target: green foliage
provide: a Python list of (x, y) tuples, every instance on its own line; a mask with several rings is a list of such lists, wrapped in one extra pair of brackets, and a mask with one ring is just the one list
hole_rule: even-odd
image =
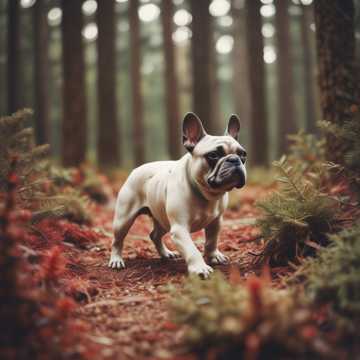
[(62, 218), (80, 224), (86, 224), (91, 223), (91, 218), (88, 210), (90, 203), (89, 199), (78, 191), (71, 189), (57, 195), (38, 197), (39, 209), (33, 213), (32, 222), (38, 222), (46, 218)]
[(41, 191), (41, 187), (46, 173), (46, 159), (49, 149), (48, 145), (35, 146), (33, 130), (27, 126), (28, 118), (32, 113), (30, 110), (27, 109), (17, 112), (10, 116), (0, 118), (0, 191), (5, 191), (6, 177), (10, 169), (10, 164), (13, 158), (16, 158), (16, 167), (15, 171), (19, 181), (17, 194), (18, 200), (26, 204)]
[(355, 171), (360, 177), (360, 116), (356, 116), (353, 120), (348, 122), (344, 124), (343, 129), (344, 130), (340, 133), (342, 141), (347, 144), (348, 148), (345, 154), (345, 162), (349, 169)]
[(343, 155), (342, 156), (342, 164), (347, 172), (348, 177), (353, 188), (358, 194), (360, 196), (360, 121), (360, 115), (358, 114), (351, 119), (347, 121), (341, 126), (329, 122), (323, 121), (320, 123), (322, 128), (329, 138), (334, 138), (341, 146)]
[(307, 260), (301, 269), (300, 274), (305, 277), (305, 289), (311, 299), (321, 303), (330, 303), (332, 308), (335, 313), (344, 319), (348, 319), (348, 324), (353, 326), (360, 323), (360, 224), (351, 229), (347, 229), (336, 235), (331, 236), (331, 244), (327, 247), (318, 252), (318, 258)]
[(95, 170), (93, 167), (88, 166), (82, 168), (82, 173), (83, 181), (80, 186), (83, 193), (90, 197), (89, 198), (98, 203), (103, 204), (107, 203), (112, 195), (110, 187), (106, 180), (106, 178), (97, 172)]
[(187, 349), (193, 351), (204, 358), (221, 359), (237, 359), (242, 358), (271, 359), (289, 358), (296, 359), (309, 357), (318, 358), (317, 347), (320, 341), (317, 330), (311, 319), (311, 313), (302, 301), (300, 297), (281, 290), (275, 290), (266, 285), (265, 281), (255, 278), (249, 279), (245, 285), (230, 285), (220, 273), (215, 273), (209, 281), (202, 281), (196, 277), (189, 279), (184, 286), (181, 295), (177, 294), (179, 290), (173, 291), (174, 298), (171, 305), (172, 313), (175, 322), (185, 327), (182, 340)]
[(58, 166), (51, 165), (49, 168), (49, 177), (51, 181), (54, 186), (62, 188), (68, 186), (72, 186), (73, 184), (73, 169), (69, 168), (65, 168)]
[(34, 135), (32, 128), (27, 127), (28, 117), (32, 115), (31, 110), (26, 109), (17, 112), (10, 116), (0, 118), (0, 192), (4, 192), (6, 188), (8, 172), (13, 159), (16, 159), (14, 171), (18, 180), (18, 184), (15, 196), (18, 204), (23, 207), (33, 210), (33, 221), (38, 221), (46, 217), (66, 218), (68, 220), (80, 223), (85, 223), (90, 221), (88, 210), (89, 201), (80, 193), (71, 188), (70, 177), (70, 171), (63, 169), (50, 166), (47, 160), (49, 149), (48, 145), (35, 146)]
[(298, 164), (303, 172), (311, 171), (312, 169), (321, 167), (325, 160), (325, 144), (326, 142), (324, 138), (319, 139), (316, 135), (312, 134), (307, 134), (303, 130), (293, 135), (288, 135), (288, 139), (291, 141), (290, 150), (288, 158), (289, 162)]
[(331, 135), (333, 136), (342, 143), (345, 152), (344, 157), (344, 165), (350, 169), (355, 171), (360, 172), (360, 144), (359, 140), (360, 136), (360, 115), (355, 115), (352, 119), (347, 121), (341, 126), (331, 123), (327, 121), (321, 121), (320, 126), (323, 131), (326, 135)]
[(289, 165), (286, 157), (282, 157), (280, 161), (272, 163), (280, 174), (277, 180), (280, 184), (280, 188), (267, 198), (256, 203), (263, 211), (263, 216), (257, 222), (265, 242), (264, 250), (257, 260), (261, 263), (269, 260), (271, 265), (283, 265), (300, 257), (312, 254), (318, 247), (327, 243), (327, 233), (332, 232), (336, 226), (339, 207), (338, 202), (323, 191), (322, 182), (324, 169), (318, 169), (302, 173), (302, 165)]

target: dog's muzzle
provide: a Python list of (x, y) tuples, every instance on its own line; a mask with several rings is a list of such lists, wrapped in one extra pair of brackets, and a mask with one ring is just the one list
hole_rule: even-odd
[(242, 188), (245, 184), (245, 174), (244, 167), (239, 156), (235, 155), (228, 155), (221, 165), (221, 166), (215, 175), (211, 176), (208, 180), (208, 184), (213, 188), (227, 187), (227, 186), (231, 187)]

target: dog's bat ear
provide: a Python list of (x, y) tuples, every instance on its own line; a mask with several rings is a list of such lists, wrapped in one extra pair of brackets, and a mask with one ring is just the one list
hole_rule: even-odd
[(227, 127), (225, 131), (225, 135), (227, 135), (231, 136), (236, 140), (238, 140), (238, 136), (240, 131), (240, 120), (237, 115), (233, 114), (232, 114), (229, 119)]
[(185, 115), (183, 122), (183, 144), (186, 149), (190, 152), (192, 152), (197, 143), (206, 135), (204, 128), (201, 121), (196, 114), (190, 112)]

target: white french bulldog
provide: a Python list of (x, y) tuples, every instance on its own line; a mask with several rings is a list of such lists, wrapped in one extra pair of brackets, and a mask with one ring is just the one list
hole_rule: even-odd
[(211, 136), (206, 133), (199, 118), (194, 113), (186, 113), (183, 122), (183, 145), (189, 152), (177, 161), (162, 161), (147, 163), (133, 170), (119, 192), (117, 199), (113, 226), (115, 235), (112, 246), (109, 268), (120, 269), (125, 267), (122, 252), (124, 239), (136, 218), (141, 214), (147, 214), (152, 217), (154, 225), (150, 237), (162, 258), (176, 258), (177, 254), (167, 249), (161, 240), (164, 234), (170, 231), (172, 240), (180, 254), (185, 260), (190, 274), (197, 274), (204, 278), (208, 277), (213, 270), (210, 266), (206, 264), (201, 254), (192, 241), (191, 233), (205, 228), (205, 258), (209, 264), (223, 264), (228, 262), (228, 257), (222, 254), (217, 248), (217, 242), (222, 216), (228, 202), (228, 192), (234, 188), (240, 188), (244, 186), (246, 179), (245, 163), (246, 159), (246, 152), (237, 140), (240, 127), (240, 123), (237, 115), (231, 115), (224, 136)]

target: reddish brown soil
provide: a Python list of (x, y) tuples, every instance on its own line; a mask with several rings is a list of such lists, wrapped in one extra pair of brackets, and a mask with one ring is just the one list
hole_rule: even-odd
[[(162, 358), (184, 358), (178, 345), (181, 330), (172, 323), (168, 311), (168, 304), (171, 295), (164, 289), (170, 284), (181, 284), (187, 277), (185, 262), (180, 260), (161, 261), (148, 235), (151, 230), (151, 220), (145, 216), (139, 217), (131, 229), (125, 241), (124, 257), (126, 262), (126, 269), (118, 271), (107, 268), (111, 238), (111, 225), (114, 208), (110, 205), (105, 208), (101, 207), (94, 209), (96, 214), (95, 225), (91, 228), (99, 235), (83, 249), (70, 243), (65, 254), (69, 261), (67, 276), (69, 281), (64, 282), (65, 291), (73, 296), (79, 304), (75, 315), (89, 324), (90, 329), (86, 335), (91, 341), (101, 345), (95, 359), (136, 359), (147, 357), (155, 359)], [(267, 191), (262, 188), (249, 186), (240, 192), (238, 209), (228, 210), (225, 215), (219, 243), (219, 249), (231, 258), (231, 265), (215, 267), (227, 275), (231, 266), (238, 267), (245, 278), (254, 271), (251, 262), (254, 256), (249, 253), (256, 253), (260, 248), (258, 234), (253, 224), (257, 214), (253, 202)], [(204, 234), (200, 232), (192, 235), (198, 248), (203, 249)], [(164, 239), (170, 248), (174, 249), (167, 235)], [(185, 358), (192, 358), (188, 354)]]

